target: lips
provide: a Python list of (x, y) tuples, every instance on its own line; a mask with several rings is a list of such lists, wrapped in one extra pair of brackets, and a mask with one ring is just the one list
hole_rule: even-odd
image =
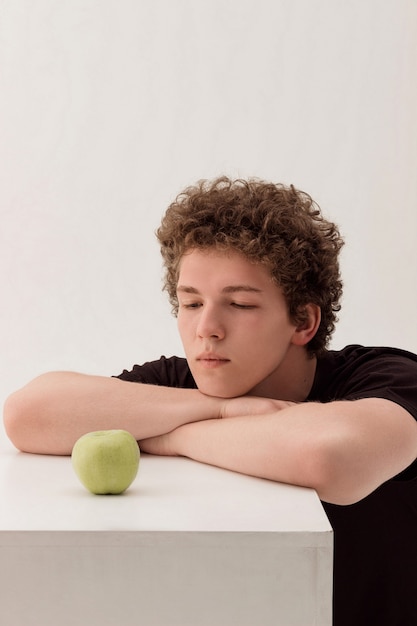
[(206, 367), (215, 367), (219, 366), (224, 365), (230, 362), (230, 359), (218, 354), (210, 352), (204, 352), (197, 356), (196, 361), (202, 365)]
[(229, 361), (229, 359), (219, 354), (211, 352), (204, 352), (197, 356), (197, 360), (204, 360), (225, 361)]

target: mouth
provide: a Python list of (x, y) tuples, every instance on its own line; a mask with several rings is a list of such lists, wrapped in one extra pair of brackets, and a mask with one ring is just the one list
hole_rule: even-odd
[(196, 359), (197, 362), (204, 367), (209, 368), (214, 368), (222, 366), (230, 363), (230, 359), (228, 359), (222, 356), (214, 354), (208, 354), (203, 354), (199, 355)]

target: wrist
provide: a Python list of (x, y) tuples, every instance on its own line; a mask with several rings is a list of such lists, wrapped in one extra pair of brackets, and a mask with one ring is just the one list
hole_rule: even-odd
[(207, 395), (202, 392), (198, 390), (199, 400), (198, 404), (199, 408), (196, 412), (197, 416), (195, 421), (204, 421), (210, 419), (218, 419), (223, 417), (223, 406), (226, 401), (225, 399), (214, 396)]

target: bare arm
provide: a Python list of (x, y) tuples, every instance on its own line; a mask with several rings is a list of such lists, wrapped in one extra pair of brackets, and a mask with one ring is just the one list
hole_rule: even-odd
[(69, 372), (52, 372), (38, 377), (8, 398), (4, 408), (4, 423), (7, 434), (17, 448), (26, 452), (67, 455), (71, 453), (75, 441), (84, 433), (96, 430), (122, 428), (132, 433), (138, 440), (168, 432), (186, 423), (198, 420), (205, 420), (219, 416), (221, 401), (203, 395), (197, 390), (162, 387), (122, 381), (116, 378), (88, 375)]
[[(370, 398), (361, 400), (337, 402), (325, 404), (306, 403), (268, 412), (258, 416), (246, 415), (186, 425), (166, 435), (140, 442), (141, 450), (156, 454), (179, 454), (200, 461), (258, 477), (314, 488), (322, 500), (339, 504), (349, 504), (365, 497), (381, 484), (407, 467), (417, 457), (417, 424), (412, 416), (400, 406), (386, 400)], [(226, 400), (224, 412), (228, 410)]]

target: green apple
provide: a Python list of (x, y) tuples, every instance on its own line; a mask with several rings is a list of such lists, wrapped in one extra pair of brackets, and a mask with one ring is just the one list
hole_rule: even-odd
[(127, 431), (118, 429), (119, 430), (106, 430), (90, 432), (80, 437), (76, 442), (73, 448), (71, 457), (74, 470), (83, 485), (91, 492), (95, 494), (119, 494), (123, 492), (131, 485), (137, 474), (139, 466), (140, 452), (138, 444), (134, 437)]

